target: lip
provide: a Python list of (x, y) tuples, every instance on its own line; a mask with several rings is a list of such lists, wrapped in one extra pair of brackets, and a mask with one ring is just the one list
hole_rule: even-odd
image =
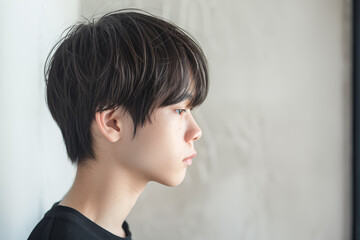
[(187, 157), (182, 161), (185, 161), (191, 159), (195, 157), (197, 153), (195, 151), (193, 154)]

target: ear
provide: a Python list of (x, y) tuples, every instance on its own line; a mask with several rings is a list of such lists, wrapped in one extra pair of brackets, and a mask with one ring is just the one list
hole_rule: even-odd
[(116, 114), (116, 110), (112, 109), (108, 110), (107, 110), (100, 112), (96, 112), (95, 115), (96, 122), (98, 127), (100, 131), (105, 137), (108, 141), (113, 142), (115, 142), (119, 140), (121, 136), (121, 129), (122, 129), (119, 116)]

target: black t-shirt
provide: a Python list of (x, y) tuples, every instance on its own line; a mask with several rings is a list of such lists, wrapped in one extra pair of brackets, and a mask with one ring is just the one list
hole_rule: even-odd
[(122, 225), (126, 235), (125, 238), (116, 235), (103, 228), (75, 209), (61, 205), (57, 205), (61, 202), (59, 201), (53, 204), (52, 208), (45, 213), (44, 216), (31, 232), (27, 240), (98, 240), (102, 239), (113, 240), (131, 240), (131, 233), (128, 224), (125, 219)]

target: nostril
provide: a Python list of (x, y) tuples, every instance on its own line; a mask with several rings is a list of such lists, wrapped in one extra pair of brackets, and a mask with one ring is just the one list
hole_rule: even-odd
[(202, 135), (202, 133), (200, 130), (194, 137), (193, 139), (196, 140), (200, 139)]

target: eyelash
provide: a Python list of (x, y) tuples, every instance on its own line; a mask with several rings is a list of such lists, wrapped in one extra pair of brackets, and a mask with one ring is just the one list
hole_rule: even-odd
[[(187, 112), (187, 109), (176, 109), (176, 112), (178, 110), (182, 110), (184, 112)], [(191, 111), (193, 108), (190, 108)], [(182, 112), (180, 112), (180, 116), (181, 114)]]
[[(178, 110), (182, 110), (182, 111), (186, 112), (186, 109), (176, 109), (176, 112)], [(181, 116), (181, 111), (180, 114)]]

